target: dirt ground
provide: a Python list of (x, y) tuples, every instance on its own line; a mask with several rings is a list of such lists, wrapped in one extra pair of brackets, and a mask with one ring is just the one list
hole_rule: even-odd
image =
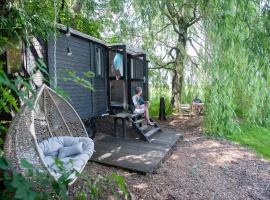
[(221, 200), (260, 199), (270, 199), (270, 162), (263, 159), (248, 149), (240, 146), (229, 141), (218, 139), (209, 138), (201, 134), (201, 127), (202, 117), (195, 117), (173, 116), (161, 124), (181, 132), (185, 139), (180, 143), (172, 154), (158, 170), (156, 174), (143, 175), (112, 167), (105, 166), (95, 163), (89, 163), (86, 170), (92, 175), (109, 175), (114, 172), (125, 177), (127, 184), (135, 199), (158, 199), (163, 200), (168, 199), (188, 199), (195, 200), (200, 199), (204, 200), (213, 199)]

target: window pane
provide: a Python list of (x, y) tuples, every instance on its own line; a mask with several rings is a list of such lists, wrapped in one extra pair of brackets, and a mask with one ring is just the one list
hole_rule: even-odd
[(123, 54), (117, 52), (117, 53), (113, 51), (109, 51), (109, 69), (110, 67), (109, 75), (112, 77), (119, 76), (117, 77), (123, 76)]
[(6, 73), (6, 52), (2, 54), (0, 54), (0, 69), (5, 71)]
[(112, 80), (114, 81), (110, 81), (110, 96), (111, 106), (123, 106), (125, 103), (125, 85), (124, 81), (120, 80)]
[(131, 78), (134, 78), (134, 61), (132, 57), (130, 61), (131, 63), (130, 62), (131, 67)]
[(21, 72), (22, 70), (22, 48), (20, 44), (20, 47), (15, 49), (8, 49), (7, 52), (7, 72), (10, 74), (18, 72)]
[(96, 48), (96, 74), (98, 75), (102, 75), (101, 62), (101, 49), (100, 48)]

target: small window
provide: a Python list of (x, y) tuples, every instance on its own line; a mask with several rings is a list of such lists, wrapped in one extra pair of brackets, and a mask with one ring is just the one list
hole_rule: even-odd
[(98, 76), (102, 76), (101, 60), (101, 48), (97, 47), (96, 48), (96, 75)]
[(18, 72), (18, 73), (22, 71), (22, 44), (20, 44), (20, 46), (16, 48), (8, 49), (6, 53), (7, 57), (7, 72), (8, 74), (12, 74)]
[(131, 61), (131, 78), (134, 78), (134, 62), (133, 64), (134, 61), (132, 57), (130, 63)]
[(7, 69), (5, 68), (7, 67), (6, 64), (7, 64), (6, 57), (6, 52), (5, 52), (1, 54), (0, 55), (0, 70), (4, 70), (5, 73)]

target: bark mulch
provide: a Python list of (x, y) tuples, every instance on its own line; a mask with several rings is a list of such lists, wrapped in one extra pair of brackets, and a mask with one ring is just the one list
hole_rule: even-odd
[(176, 130), (181, 130), (184, 136), (184, 140), (177, 145), (177, 147), (171, 155), (158, 170), (156, 174), (143, 175), (112, 167), (105, 166), (95, 163), (90, 162), (84, 170), (93, 176), (102, 175), (109, 175), (114, 172), (125, 177), (128, 186), (133, 195), (133, 199), (189, 199), (193, 200), (202, 199), (214, 199), (221, 200), (226, 199), (230, 200), (253, 199), (270, 199), (270, 162), (263, 159), (250, 150), (227, 140), (210, 138), (202, 135), (201, 127), (202, 117), (186, 117), (178, 115), (170, 117), (166, 122), (160, 122), (163, 126), (172, 128)]

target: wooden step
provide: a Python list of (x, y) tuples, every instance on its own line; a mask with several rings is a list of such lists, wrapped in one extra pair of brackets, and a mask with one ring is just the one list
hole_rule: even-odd
[(131, 118), (134, 118), (145, 115), (143, 114), (137, 114), (133, 113), (132, 115), (131, 113)]
[(142, 119), (138, 119), (137, 121), (134, 121), (132, 122), (136, 124), (141, 123), (145, 121), (142, 117)]
[(140, 128), (141, 131), (145, 131), (149, 126), (148, 125), (144, 125), (141, 127)]
[(150, 137), (155, 133), (160, 130), (161, 130), (160, 127), (156, 127), (158, 128), (154, 128), (150, 130), (146, 133), (144, 134), (146, 138), (149, 138)]

